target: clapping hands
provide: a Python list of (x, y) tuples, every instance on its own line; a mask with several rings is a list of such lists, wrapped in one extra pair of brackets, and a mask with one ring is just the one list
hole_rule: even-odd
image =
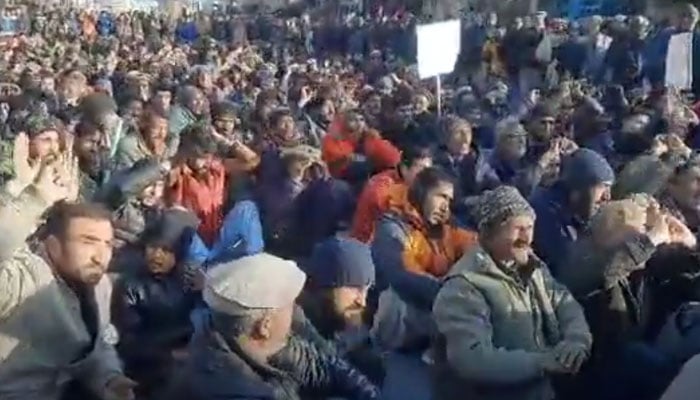
[(28, 187), (32, 187), (41, 198), (49, 205), (62, 200), (77, 201), (80, 183), (79, 176), (79, 170), (77, 158), (72, 155), (72, 141), (68, 141), (65, 151), (57, 157), (46, 158), (32, 163), (29, 158), (29, 140), (25, 133), (20, 133), (14, 141), (13, 161), (16, 175), (15, 186), (19, 193)]
[(546, 373), (559, 374), (577, 374), (583, 364), (589, 358), (589, 350), (584, 344), (570, 341), (562, 341), (553, 349), (546, 353), (542, 354), (540, 359), (541, 367)]

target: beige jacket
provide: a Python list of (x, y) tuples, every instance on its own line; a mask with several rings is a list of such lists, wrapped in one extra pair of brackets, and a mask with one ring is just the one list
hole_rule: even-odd
[(697, 378), (700, 377), (700, 355), (698, 355), (688, 361), (666, 391), (661, 400), (687, 400), (696, 398), (700, 392), (700, 380)]
[(50, 400), (59, 399), (69, 381), (78, 380), (102, 398), (107, 381), (122, 372), (119, 361), (112, 344), (116, 343), (116, 333), (109, 323), (109, 313), (111, 286), (106, 276), (94, 289), (97, 318), (98, 337), (93, 344), (81, 314), (79, 300), (72, 290), (57, 276), (43, 258), (29, 250), (25, 242), (26, 237), (34, 230), (39, 216), (45, 207), (29, 189), (17, 198), (12, 198), (6, 194), (0, 196), (0, 313), (0, 400)]
[(548, 378), (538, 363), (541, 354), (562, 341), (580, 342), (591, 348), (592, 338), (581, 307), (565, 287), (554, 280), (543, 262), (533, 256), (531, 260), (532, 272), (527, 278), (519, 279), (499, 267), (480, 246), (462, 257), (449, 273), (434, 303), (433, 314), (444, 347), (437, 352), (446, 355), (441, 387), (471, 388), (473, 400), (552, 400), (554, 394)]

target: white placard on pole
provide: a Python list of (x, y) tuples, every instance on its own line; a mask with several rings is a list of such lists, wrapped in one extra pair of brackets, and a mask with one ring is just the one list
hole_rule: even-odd
[(692, 49), (693, 43), (693, 32), (675, 34), (669, 39), (668, 49), (665, 66), (665, 82), (667, 87), (673, 87), (684, 90), (691, 89), (693, 81), (693, 53)]
[(424, 79), (434, 77), (441, 74), (447, 74), (452, 72), (456, 63), (460, 50), (461, 31), (459, 19), (417, 26), (416, 30), (417, 40), (417, 55), (419, 78)]
[(442, 100), (441, 96), (442, 96), (441, 82), (440, 75), (436, 75), (436, 90), (437, 108), (437, 112), (438, 116), (442, 116)]

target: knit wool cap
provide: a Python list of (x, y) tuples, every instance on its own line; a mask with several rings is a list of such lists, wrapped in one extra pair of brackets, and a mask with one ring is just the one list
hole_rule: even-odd
[(316, 287), (323, 288), (356, 287), (366, 287), (374, 281), (375, 273), (375, 268), (373, 263), (369, 246), (355, 239), (339, 237), (332, 237), (316, 245), (310, 258), (307, 271), (310, 282)]
[(484, 192), (479, 199), (476, 210), (476, 215), (479, 231), (482, 232), (500, 224), (511, 218), (519, 216), (528, 216), (534, 219), (536, 216), (534, 210), (526, 200), (515, 187), (509, 186), (500, 186), (493, 190)]
[(564, 158), (562, 162), (561, 180), (568, 189), (582, 189), (591, 187), (598, 184), (604, 183), (613, 184), (615, 180), (615, 175), (613, 170), (605, 158), (593, 150), (582, 148), (577, 150), (568, 157)]

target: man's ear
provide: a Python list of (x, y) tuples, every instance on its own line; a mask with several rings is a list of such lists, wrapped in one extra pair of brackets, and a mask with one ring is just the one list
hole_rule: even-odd
[(60, 240), (54, 235), (48, 235), (44, 241), (44, 245), (50, 259), (55, 260), (60, 258), (62, 254), (62, 250)]
[(272, 334), (272, 320), (269, 314), (265, 314), (255, 325), (255, 330), (252, 334), (257, 338), (267, 340), (271, 338)]

